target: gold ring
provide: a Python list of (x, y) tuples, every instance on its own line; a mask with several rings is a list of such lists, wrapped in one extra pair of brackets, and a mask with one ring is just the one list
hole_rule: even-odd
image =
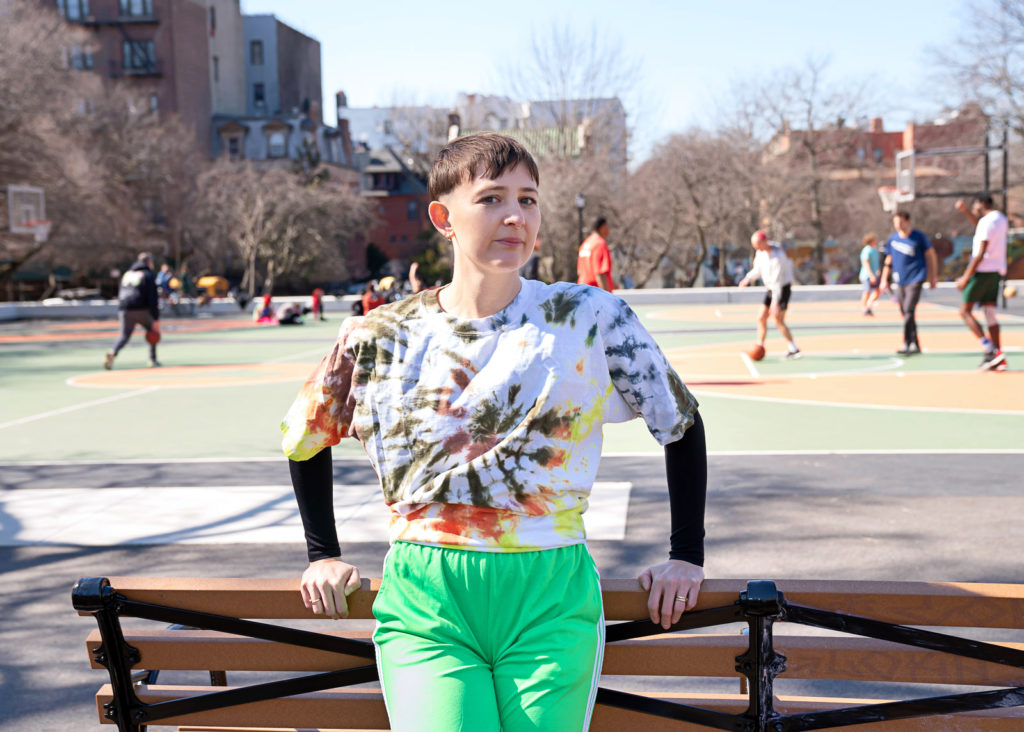
[(318, 598), (316, 599), (311, 599), (311, 604), (315, 604), (323, 602), (322, 601), (322, 600)]
[(687, 598), (686, 596), (682, 596), (676, 595), (675, 598), (677, 601), (685, 603), (687, 602)]

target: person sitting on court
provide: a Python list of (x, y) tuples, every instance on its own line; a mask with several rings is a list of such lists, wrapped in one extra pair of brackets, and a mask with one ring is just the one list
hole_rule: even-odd
[(767, 290), (757, 321), (757, 344), (760, 353), (764, 353), (767, 330), (767, 320), (770, 313), (773, 317), (776, 327), (787, 342), (788, 348), (785, 359), (799, 358), (800, 351), (785, 320), (791, 293), (791, 288), (794, 277), (792, 263), (781, 245), (768, 239), (767, 233), (763, 230), (756, 230), (751, 237), (751, 244), (755, 250), (751, 269), (738, 283), (738, 287), (745, 287), (761, 278)]
[(453, 246), (453, 278), (445, 288), (425, 291), (345, 321), (333, 348), (306, 383), (282, 423), (283, 442), (304, 527), (310, 563), (300, 582), (302, 602), (317, 615), (346, 616), (348, 596), (360, 586), (360, 571), (342, 558), (334, 519), (331, 447), (349, 436), (361, 441), (380, 478), (391, 542), (373, 611), (378, 622), (373, 636), (390, 725), (395, 732), (586, 730), (589, 724), (602, 662), (604, 625), (599, 575), (585, 544), (583, 518), (601, 454), (602, 424), (640, 417), (665, 451), (671, 523), (669, 558), (641, 572), (651, 620), (667, 629), (696, 603), (702, 580), (706, 454), (703, 426), (696, 401), (626, 302), (593, 286), (521, 279), (518, 272), (532, 251), (541, 220), (538, 166), (517, 140), (494, 132), (454, 138), (440, 151), (429, 177), (431, 223)]

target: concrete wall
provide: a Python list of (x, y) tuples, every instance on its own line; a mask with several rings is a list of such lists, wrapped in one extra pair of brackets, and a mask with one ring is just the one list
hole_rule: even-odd
[(279, 100), (281, 112), (288, 115), (303, 111), (303, 103), (308, 100), (310, 104), (310, 114), (317, 122), (322, 121), (321, 51), (319, 42), (278, 21), (276, 25), (277, 59), (277, 73), (280, 96)]
[[(641, 290), (621, 290), (614, 292), (632, 306), (664, 304), (677, 304), (758, 303), (764, 298), (764, 289), (760, 287), (730, 288), (688, 288)], [(79, 302), (73, 301), (49, 304), (34, 302), (0, 302), (0, 321), (33, 319), (115, 317), (117, 312), (116, 300)], [(820, 286), (794, 286), (793, 291), (793, 305), (798, 308), (801, 300), (810, 302), (831, 301), (858, 302), (861, 291), (861, 285), (824, 285)], [(199, 312), (211, 315), (238, 315), (243, 312), (231, 298), (221, 298), (213, 301)], [(938, 291), (929, 297), (925, 289), (925, 298), (933, 297), (946, 305), (955, 305), (959, 300), (959, 293), (952, 282), (938, 284)], [(358, 296), (333, 297), (328, 295), (324, 299), (325, 312), (350, 313), (352, 304)], [(309, 302), (309, 298), (302, 296), (281, 296), (273, 298), (274, 302)], [(1024, 280), (1007, 281), (1015, 285), (1019, 292), (1024, 292)]]

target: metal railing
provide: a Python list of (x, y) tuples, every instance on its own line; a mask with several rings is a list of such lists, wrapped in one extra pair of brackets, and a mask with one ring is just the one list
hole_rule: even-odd
[[(740, 715), (603, 688), (599, 688), (596, 703), (712, 728), (740, 732), (793, 732), (1009, 707), (1024, 706), (1024, 686), (784, 715), (774, 710), (774, 680), (786, 670), (786, 658), (773, 648), (773, 627), (776, 621), (791, 622), (1024, 669), (1024, 651), (852, 615), (790, 604), (772, 581), (751, 581), (732, 605), (689, 612), (667, 631), (645, 619), (608, 625), (606, 643), (744, 621), (749, 626), (748, 649), (736, 659), (736, 670), (747, 678), (748, 708)], [(81, 578), (72, 591), (73, 607), (96, 618), (102, 643), (94, 652), (95, 661), (108, 669), (114, 700), (106, 705), (106, 717), (116, 723), (120, 732), (140, 732), (146, 725), (177, 716), (378, 680), (375, 664), (201, 694), (185, 698), (146, 704), (136, 696), (131, 667), (140, 662), (139, 652), (125, 641), (119, 617), (137, 617), (375, 660), (372, 643), (229, 617), (134, 601), (119, 595), (106, 578)]]

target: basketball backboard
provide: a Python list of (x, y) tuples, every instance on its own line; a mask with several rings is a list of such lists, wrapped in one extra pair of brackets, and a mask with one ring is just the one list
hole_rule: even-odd
[(12, 233), (35, 234), (36, 230), (35, 222), (46, 220), (45, 209), (45, 194), (42, 188), (30, 186), (8, 185), (7, 190), (8, 215), (9, 229)]
[(897, 199), (898, 203), (914, 201), (915, 195), (915, 153), (913, 149), (899, 151), (895, 156), (896, 166), (896, 179)]

